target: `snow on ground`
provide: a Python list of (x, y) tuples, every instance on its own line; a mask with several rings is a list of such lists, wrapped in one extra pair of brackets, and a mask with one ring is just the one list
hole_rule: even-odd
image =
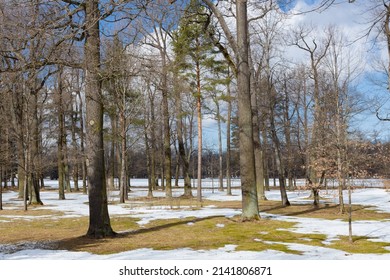
[(79, 260), (169, 260), (255, 260), (263, 259), (272, 260), (386, 260), (390, 259), (389, 255), (361, 254), (346, 254), (345, 252), (338, 250), (291, 243), (290, 248), (293, 250), (303, 251), (303, 255), (295, 255), (273, 250), (267, 250), (258, 252), (248, 251), (235, 251), (235, 245), (227, 245), (221, 248), (213, 250), (194, 250), (187, 248), (163, 251), (164, 250), (141, 249), (108, 255), (96, 255), (85, 252), (72, 252), (60, 250), (45, 250), (39, 249), (19, 251), (15, 253), (6, 255), (0, 253), (0, 259), (13, 260), (62, 260), (66, 259)]
[[(348, 254), (342, 251), (328, 248), (311, 246), (292, 243), (283, 243), (293, 250), (302, 251), (302, 255), (289, 254), (282, 252), (271, 250), (256, 252), (235, 251), (235, 244), (227, 245), (225, 247), (214, 250), (194, 250), (186, 248), (167, 251), (158, 251), (147, 248), (103, 256), (95, 255), (85, 252), (74, 252), (44, 249), (36, 249), (20, 244), (21, 250), (9, 250), (10, 245), (0, 244), (0, 259), (91, 259), (95, 260), (106, 259), (254, 259), (273, 259), (277, 260), (298, 259), (390, 259), (390, 253), (382, 255), (370, 254)], [(138, 223), (143, 226), (153, 220), (162, 219), (179, 219), (189, 217), (202, 218), (212, 216), (225, 216), (230, 217), (241, 214), (239, 210), (231, 209), (221, 209), (210, 206), (194, 210), (189, 207), (147, 206), (131, 201), (131, 197), (141, 197), (147, 195), (147, 190), (144, 186), (146, 180), (137, 180), (135, 185), (140, 186), (132, 188), (130, 195), (130, 202), (122, 205), (118, 204), (109, 205), (110, 216), (119, 215), (126, 215), (140, 219)], [(289, 230), (300, 233), (319, 233), (328, 235), (325, 245), (341, 235), (348, 235), (348, 224), (341, 220), (329, 220), (275, 215), (267, 213), (260, 213), (263, 218), (294, 222), (295, 226)], [(64, 212), (65, 216), (40, 216), (41, 219), (57, 219), (63, 217), (79, 217), (88, 215), (87, 196), (79, 193), (66, 193), (66, 200), (58, 200), (58, 193), (54, 191), (45, 191), (40, 194), (45, 204), (42, 208)], [(361, 189), (355, 189), (352, 194), (352, 203), (372, 206), (379, 211), (390, 212), (390, 193), (383, 189), (372, 187)], [(368, 237), (373, 240), (390, 242), (390, 219), (381, 221), (358, 221), (353, 223), (353, 234)], [(203, 190), (204, 199), (219, 201), (241, 201), (241, 194), (239, 189), (233, 189), (233, 196), (228, 196), (223, 192), (218, 191), (209, 184), (207, 188)], [(21, 209), (23, 202), (17, 199), (17, 192), (4, 192), (3, 197), (4, 209)], [(312, 203), (308, 198), (310, 193), (302, 190), (288, 193), (289, 201), (296, 203)], [(33, 219), (33, 216), (1, 215), (0, 220), (0, 226), (11, 226), (10, 222), (1, 221), (1, 217), (17, 219)], [(334, 190), (321, 191), (321, 197), (337, 202), (338, 198)], [(280, 200), (280, 192), (276, 190), (266, 192), (267, 198), (271, 200)], [(108, 199), (114, 202), (117, 198), (117, 192), (111, 191)], [(48, 181), (47, 185), (54, 189), (59, 185), (54, 181)], [(182, 189), (174, 189), (173, 196), (181, 196)], [(165, 194), (160, 191), (155, 191), (154, 196), (161, 197)]]

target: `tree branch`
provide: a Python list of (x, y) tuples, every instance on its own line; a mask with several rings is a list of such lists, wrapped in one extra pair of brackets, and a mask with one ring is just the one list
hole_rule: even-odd
[(203, 0), (203, 2), (207, 5), (217, 18), (220, 25), (236, 57), (238, 52), (238, 48), (237, 43), (230, 30), (221, 12), (212, 1), (213, 0)]

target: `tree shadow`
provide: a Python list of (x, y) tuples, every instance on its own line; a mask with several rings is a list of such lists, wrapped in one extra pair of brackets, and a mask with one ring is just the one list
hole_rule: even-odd
[(86, 248), (93, 248), (110, 241), (110, 240), (114, 240), (130, 238), (135, 236), (149, 233), (154, 232), (158, 232), (162, 230), (171, 228), (177, 226), (184, 225), (190, 223), (194, 223), (211, 219), (224, 217), (226, 216), (219, 215), (217, 216), (213, 216), (201, 218), (194, 218), (189, 220), (187, 219), (182, 221), (172, 222), (160, 225), (153, 226), (146, 228), (141, 228), (132, 230), (117, 232), (114, 236), (106, 238), (98, 239), (89, 237), (85, 235), (65, 239), (58, 241), (58, 249), (73, 251), (85, 251)]
[(279, 206), (275, 206), (268, 208), (264, 208), (260, 210), (263, 212), (270, 212), (278, 210), (288, 208), (286, 207), (291, 207), (291, 205), (289, 206), (281, 205), (277, 205)]
[[(283, 209), (289, 209), (289, 213), (275, 213), (279, 215), (290, 216), (296, 216), (308, 214), (323, 210), (327, 210), (332, 209), (339, 207), (339, 205), (337, 204), (332, 204), (324, 203), (326, 204), (315, 205), (311, 204), (311, 205), (292, 204), (288, 206), (280, 205), (272, 207), (266, 208), (264, 208), (260, 211), (268, 213), (266, 212), (272, 213), (273, 211), (277, 211)], [(295, 206), (296, 207), (305, 206), (310, 208), (298, 211), (294, 211)]]
[(308, 209), (295, 212), (287, 213), (286, 216), (296, 216), (308, 214), (316, 212), (322, 210), (327, 209), (334, 209), (339, 207), (339, 205), (335, 204), (333, 205), (325, 204), (323, 205), (312, 205), (312, 207)]

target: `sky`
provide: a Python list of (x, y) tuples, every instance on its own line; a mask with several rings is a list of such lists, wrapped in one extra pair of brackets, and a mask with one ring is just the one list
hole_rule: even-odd
[[(317, 37), (322, 34), (326, 28), (331, 27), (335, 28), (341, 32), (345, 39), (347, 47), (345, 48), (354, 61), (352, 64), (356, 69), (356, 76), (354, 81), (354, 85), (360, 94), (360, 98), (364, 101), (362, 105), (364, 109), (361, 113), (355, 115), (351, 123), (350, 131), (360, 131), (369, 139), (375, 137), (384, 141), (390, 141), (390, 122), (380, 121), (376, 116), (376, 110), (380, 108), (381, 116), (385, 118), (390, 110), (390, 96), (388, 92), (385, 88), (374, 85), (373, 78), (383, 80), (383, 75), (378, 74), (374, 68), (376, 58), (387, 61), (386, 48), (383, 44), (383, 40), (376, 41), (375, 45), (372, 40), (376, 36), (375, 29), (369, 36), (365, 36), (370, 25), (370, 15), (367, 11), (366, 5), (368, 1), (357, 1), (350, 3), (346, 0), (336, 0), (333, 5), (325, 9), (313, 10), (321, 4), (323, 0), (280, 0), (279, 2), (288, 16), (285, 23), (286, 28), (293, 30), (302, 26), (315, 28), (314, 36)], [(308, 54), (294, 46), (283, 48), (284, 55), (291, 63), (308, 63), (309, 59)], [(215, 135), (217, 130), (215, 122), (211, 118), (204, 120), (204, 133), (209, 142), (208, 145), (217, 148), (217, 141)], [(249, 11), (249, 14), (256, 15), (256, 11)]]
[[(357, 115), (352, 124), (352, 128), (359, 129), (369, 137), (377, 133), (379, 139), (386, 140), (390, 140), (390, 123), (381, 121), (376, 117), (375, 112), (379, 107), (382, 116), (386, 117), (387, 113), (390, 109), (389, 94), (385, 87), (378, 87), (376, 84), (378, 79), (383, 81), (383, 75), (379, 74), (375, 68), (376, 60), (378, 59), (386, 62), (388, 59), (386, 52), (386, 47), (381, 36), (374, 44), (374, 39), (377, 35), (375, 28), (368, 36), (367, 34), (368, 30), (371, 26), (371, 14), (368, 10), (367, 6), (370, 1), (357, 1), (350, 3), (346, 0), (336, 0), (335, 4), (324, 10), (316, 11), (292, 16), (289, 20), (289, 25), (293, 27), (303, 25), (307, 26), (312, 25), (316, 26), (318, 30), (322, 30), (328, 26), (332, 26), (341, 31), (348, 42), (348, 48), (352, 50), (352, 54), (358, 62), (359, 74), (355, 82), (357, 89), (361, 94), (362, 98), (367, 102), (364, 106), (366, 109), (361, 114)], [(308, 11), (317, 6), (322, 1), (318, 0), (312, 0), (308, 1), (296, 0), (293, 7), (289, 12), (296, 13), (303, 11)], [(299, 59), (296, 50), (291, 52)]]

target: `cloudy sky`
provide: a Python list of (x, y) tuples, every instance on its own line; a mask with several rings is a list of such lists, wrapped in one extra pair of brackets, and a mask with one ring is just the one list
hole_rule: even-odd
[(317, 7), (322, 0), (295, 0), (290, 12), (296, 14), (288, 19), (288, 23), (291, 27), (302, 25), (312, 25), (316, 26), (319, 32), (329, 26), (333, 26), (340, 30), (349, 42), (349, 48), (359, 65), (361, 73), (357, 81), (359, 89), (365, 98), (376, 101), (367, 105), (367, 110), (358, 118), (357, 125), (369, 134), (375, 131), (381, 131), (381, 138), (385, 139), (389, 138), (390, 123), (378, 121), (374, 113), (377, 107), (382, 106), (381, 115), (385, 117), (390, 108), (389, 95), (385, 88), (374, 85), (373, 79), (378, 79), (379, 75), (377, 69), (378, 60), (387, 63), (388, 58), (382, 36), (377, 37), (377, 28), (374, 28), (371, 33), (367, 36), (367, 32), (372, 25), (372, 19), (375, 11), (370, 10), (374, 2), (379, 3), (378, 7), (382, 8), (381, 1), (363, 0), (358, 0), (353, 3), (348, 3), (348, 0), (336, 0), (334, 4), (326, 9), (307, 13), (299, 13), (303, 11), (310, 11), (313, 7)]
[[(346, 41), (347, 48), (355, 62), (359, 75), (356, 80), (357, 87), (364, 98), (371, 101), (366, 105), (367, 110), (358, 116), (354, 124), (369, 135), (375, 131), (380, 133), (380, 138), (390, 140), (390, 122), (382, 122), (377, 119), (375, 115), (375, 110), (381, 106), (381, 116), (385, 118), (390, 111), (390, 96), (383, 84), (383, 77), (381, 87), (378, 87), (378, 80), (380, 76), (377, 70), (379, 61), (386, 65), (388, 60), (386, 47), (382, 36), (378, 36), (378, 29), (381, 23), (368, 34), (368, 31), (372, 25), (373, 17), (377, 10), (371, 8), (377, 3), (377, 8), (381, 9), (384, 8), (381, 0), (357, 0), (353, 3), (348, 3), (348, 0), (335, 0), (333, 4), (325, 9), (312, 10), (321, 6), (324, 0), (292, 0), (284, 10), (290, 15), (286, 22), (290, 30), (304, 26), (313, 26), (316, 30), (312, 36), (316, 37), (320, 37), (324, 30), (331, 26), (343, 34)], [(292, 47), (285, 50), (285, 53), (288, 58), (296, 62), (303, 62), (308, 60), (308, 55), (296, 48)], [(291, 1), (289, 0), (279, 0), (279, 2)]]
[[(283, 9), (286, 14), (281, 30), (288, 30), (281, 36), (284, 41), (293, 31), (302, 26), (307, 27), (311, 26), (316, 30), (309, 35), (318, 42), (326, 29), (332, 27), (336, 29), (343, 35), (345, 42), (344, 51), (350, 56), (356, 70), (355, 84), (363, 99), (370, 102), (365, 103), (366, 110), (357, 116), (352, 124), (353, 128), (357, 128), (368, 137), (375, 135), (384, 140), (390, 140), (390, 122), (379, 121), (375, 114), (376, 109), (381, 107), (381, 117), (390, 117), (390, 102), (390, 96), (383, 84), (384, 78), (380, 87), (373, 82), (378, 83), (379, 75), (376, 68), (379, 60), (386, 65), (388, 60), (383, 37), (377, 35), (379, 31), (375, 27), (368, 36), (368, 31), (372, 23), (372, 18), (375, 11), (369, 9), (376, 3), (379, 3), (378, 7), (382, 9), (382, 0), (357, 0), (353, 3), (349, 3), (348, 0), (335, 0), (332, 5), (325, 8), (317, 9), (324, 0), (278, 0), (279, 3), (286, 3)], [(293, 63), (309, 63), (309, 57), (307, 53), (293, 46), (289, 47), (283, 46), (282, 50), (284, 58)], [(204, 122), (206, 136), (215, 130), (215, 122), (207, 118)], [(260, 11), (252, 8), (248, 12), (250, 17), (257, 17)], [(227, 22), (234, 29), (234, 18), (230, 17)], [(212, 137), (205, 137), (211, 146), (215, 145)], [(269, 17), (276, 17), (275, 13)]]

